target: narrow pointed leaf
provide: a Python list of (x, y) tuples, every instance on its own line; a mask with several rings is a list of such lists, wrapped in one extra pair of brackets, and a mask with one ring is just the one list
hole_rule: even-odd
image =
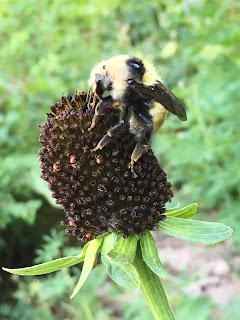
[(36, 275), (41, 275), (49, 273), (63, 269), (77, 264), (83, 261), (86, 253), (86, 250), (88, 246), (88, 244), (86, 244), (80, 254), (76, 256), (73, 256), (61, 258), (48, 262), (29, 267), (15, 269), (11, 269), (3, 267), (2, 269), (10, 273), (15, 274), (26, 276), (29, 275), (29, 276)]
[(148, 230), (144, 230), (145, 236), (140, 237), (140, 242), (142, 254), (142, 256), (145, 262), (148, 266), (155, 274), (164, 279), (166, 279), (168, 276), (167, 272), (164, 268), (160, 261), (155, 243), (155, 242), (151, 234)]
[(123, 237), (119, 238), (115, 246), (108, 254), (109, 257), (114, 260), (120, 262), (128, 263), (132, 263), (134, 260), (136, 252), (137, 244), (137, 238), (135, 234), (131, 234), (128, 238), (124, 239)]
[(171, 216), (180, 218), (189, 219), (193, 217), (197, 211), (198, 209), (198, 205), (197, 203), (193, 203), (183, 208), (178, 210), (174, 210), (170, 212), (167, 211), (166, 214), (168, 217)]
[(105, 265), (107, 269), (107, 271), (112, 280), (119, 284), (120, 285), (128, 289), (135, 289), (139, 287), (139, 277), (137, 272), (135, 268), (131, 264), (118, 262), (109, 258), (107, 257), (109, 256), (103, 254), (101, 255), (102, 261)]
[(141, 252), (140, 247), (138, 247), (136, 256), (133, 264), (137, 271), (139, 275), (140, 281), (140, 287), (143, 294), (152, 312), (154, 319), (159, 320), (174, 320), (175, 318), (173, 312), (169, 303), (167, 297), (160, 279), (148, 266), (145, 262), (142, 256)]
[(41, 275), (49, 273), (78, 264), (84, 260), (84, 257), (78, 258), (73, 256), (71, 257), (66, 257), (58, 259), (48, 262), (33, 266), (29, 267), (15, 269), (11, 269), (3, 267), (2, 268), (3, 270), (13, 274), (24, 275), (22, 276), (33, 275)]
[(84, 261), (83, 267), (80, 278), (74, 290), (72, 295), (71, 296), (71, 300), (77, 294), (85, 282), (93, 267), (96, 257), (98, 250), (102, 242), (102, 238), (96, 238), (89, 242), (89, 245), (87, 249)]
[(168, 217), (157, 225), (161, 231), (167, 234), (172, 236), (177, 237), (194, 242), (198, 242), (208, 244), (212, 244), (223, 241), (230, 236), (233, 232), (232, 228), (228, 226), (219, 223), (215, 223), (202, 221), (183, 219), (175, 217)]

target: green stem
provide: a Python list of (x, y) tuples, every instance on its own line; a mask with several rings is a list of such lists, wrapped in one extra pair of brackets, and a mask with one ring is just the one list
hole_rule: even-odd
[(174, 320), (175, 318), (173, 312), (169, 303), (167, 297), (160, 279), (156, 274), (152, 272), (150, 268), (147, 266), (142, 257), (140, 246), (138, 246), (136, 256), (133, 264), (137, 271), (139, 275), (140, 283), (140, 287), (144, 296), (147, 301), (153, 315), (156, 320)]

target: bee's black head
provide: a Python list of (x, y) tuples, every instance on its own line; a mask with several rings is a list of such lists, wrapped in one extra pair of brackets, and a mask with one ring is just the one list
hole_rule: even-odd
[(143, 63), (141, 59), (134, 57), (132, 57), (128, 59), (126, 63), (127, 63), (130, 73), (130, 78), (138, 82), (142, 82), (143, 76), (146, 71), (146, 70)]

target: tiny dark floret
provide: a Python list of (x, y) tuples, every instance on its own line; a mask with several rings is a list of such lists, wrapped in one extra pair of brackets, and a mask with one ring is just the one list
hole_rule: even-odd
[(42, 172), (41, 177), (48, 182), (48, 186), (57, 202), (62, 206), (66, 214), (66, 220), (60, 223), (70, 226), (65, 231), (77, 236), (79, 240), (86, 241), (107, 232), (114, 231), (123, 232), (125, 238), (132, 232), (143, 235), (145, 230), (156, 230), (155, 224), (165, 218), (165, 203), (173, 197), (171, 185), (167, 180), (167, 175), (160, 166), (151, 149), (142, 155), (134, 167), (137, 177), (133, 175), (128, 167), (133, 149), (136, 143), (128, 128), (108, 145), (101, 150), (91, 152), (110, 127), (119, 122), (119, 109), (111, 105), (105, 105), (105, 113), (100, 116), (95, 127), (89, 132), (94, 111), (91, 107), (87, 107), (85, 93), (76, 93), (74, 100), (71, 95), (63, 96), (55, 105), (50, 107), (52, 112), (47, 114), (47, 122), (41, 127), (40, 142), (43, 146), (39, 152)]

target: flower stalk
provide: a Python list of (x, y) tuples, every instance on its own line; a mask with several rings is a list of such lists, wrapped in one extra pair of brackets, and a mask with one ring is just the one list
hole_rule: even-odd
[(146, 300), (153, 315), (156, 320), (174, 320), (175, 318), (173, 312), (169, 303), (165, 292), (160, 278), (148, 267), (143, 258), (140, 248), (138, 248), (135, 259), (133, 264), (137, 271), (139, 275), (140, 283), (140, 288)]

